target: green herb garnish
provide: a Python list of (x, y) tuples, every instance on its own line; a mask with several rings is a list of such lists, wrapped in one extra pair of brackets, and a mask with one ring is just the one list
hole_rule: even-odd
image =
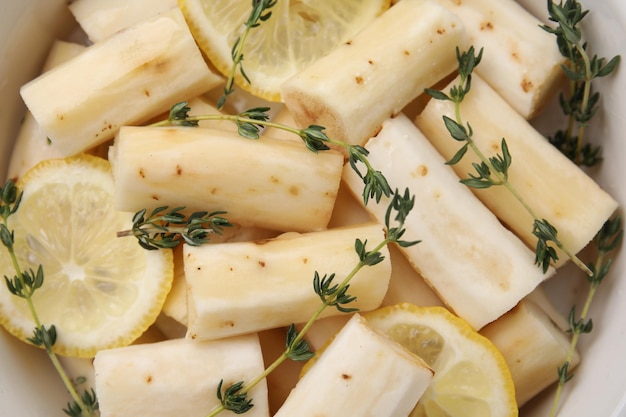
[(190, 215), (183, 213), (184, 207), (179, 207), (168, 210), (168, 206), (162, 206), (155, 209), (146, 217), (146, 209), (138, 211), (133, 217), (133, 224), (132, 229), (118, 232), (116, 236), (121, 237), (132, 235), (137, 238), (139, 243), (144, 249), (153, 250), (164, 248), (173, 248), (184, 242), (193, 246), (198, 246), (208, 242), (213, 234), (220, 235), (225, 227), (232, 227), (231, 223), (225, 218), (220, 216), (226, 212), (218, 211), (209, 213), (204, 211), (191, 213)]
[(601, 161), (601, 147), (585, 142), (585, 131), (590, 121), (598, 109), (600, 94), (592, 91), (592, 80), (609, 75), (617, 66), (620, 60), (619, 54), (606, 62), (605, 58), (599, 58), (595, 55), (590, 56), (582, 34), (580, 24), (589, 11), (583, 10), (579, 2), (574, 0), (560, 1), (558, 4), (552, 0), (548, 0), (547, 5), (550, 20), (558, 24), (554, 28), (547, 25), (540, 26), (546, 31), (555, 35), (560, 54), (568, 60), (562, 67), (569, 81), (569, 90), (566, 97), (562, 92), (559, 97), (560, 105), (564, 114), (568, 119), (566, 128), (557, 132), (548, 138), (550, 142), (575, 163), (586, 166), (593, 166)]

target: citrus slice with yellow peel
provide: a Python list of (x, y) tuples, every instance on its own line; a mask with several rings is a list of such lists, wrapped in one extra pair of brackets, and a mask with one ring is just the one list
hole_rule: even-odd
[[(74, 157), (44, 161), (27, 172), (16, 184), (23, 193), (21, 202), (15, 214), (9, 217), (8, 228), (14, 231), (14, 248), (22, 272), (43, 266), (44, 278), (43, 285), (34, 292), (32, 299), (41, 323), (47, 327), (55, 326), (57, 334), (54, 350), (62, 356), (93, 357), (98, 350), (130, 344), (144, 332), (156, 319), (170, 289), (173, 276), (173, 263), (171, 251), (147, 251), (140, 247), (136, 240), (128, 238), (118, 238), (115, 233), (132, 227), (132, 214), (115, 211), (113, 179), (109, 162), (95, 156), (83, 155)], [(35, 324), (26, 300), (11, 293), (6, 285), (0, 288), (0, 323), (12, 334), (23, 340), (32, 337)], [(0, 273), (10, 278), (17, 275), (8, 251), (3, 245), (0, 249)]]
[(407, 303), (383, 308), (363, 314), (373, 328), (377, 329), (422, 358), (436, 372), (433, 381), (420, 400), (410, 416), (415, 417), (501, 417), (518, 416), (518, 411), (513, 383), (509, 370), (502, 355), (490, 341), (476, 332), (464, 321), (441, 307), (420, 307)]
[[(390, 0), (280, 0), (268, 10), (271, 14), (270, 18), (251, 30), (245, 40), (243, 48), (243, 68), (250, 82), (246, 81), (237, 69), (235, 76), (235, 83), (252, 94), (271, 101), (280, 101), (279, 87), (284, 81), (358, 32), (390, 6)], [(213, 0), (179, 0), (178, 3), (200, 48), (218, 70), (227, 76), (233, 67), (232, 50), (238, 38), (243, 34), (244, 28), (252, 9), (251, 1)]]

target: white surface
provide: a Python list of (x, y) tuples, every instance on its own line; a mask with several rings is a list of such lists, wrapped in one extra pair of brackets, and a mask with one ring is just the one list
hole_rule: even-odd
[[(567, 386), (560, 415), (570, 417), (625, 417), (626, 389), (626, 305), (622, 298), (626, 295), (626, 255), (622, 254), (613, 265), (612, 273), (601, 286), (591, 312), (595, 324), (593, 334), (583, 337), (580, 347), (584, 360), (572, 380)], [(18, 94), (19, 86), (36, 74), (51, 40), (56, 36), (65, 36), (72, 28), (71, 18), (64, 9), (65, 0), (0, 0), (0, 96), (3, 100), (0, 115), (0, 178), (3, 178), (11, 144), (24, 109)], [(13, 339), (0, 329), (0, 415), (8, 417), (60, 417), (66, 415), (60, 410), (67, 402), (63, 388), (42, 353)], [(603, 141), (605, 162), (593, 173), (600, 182), (622, 205), (626, 204), (626, 143), (619, 125), (626, 114), (626, 61), (622, 63), (616, 74), (595, 84), (603, 94), (602, 107), (588, 135)], [(620, 54), (626, 60), (626, 2), (622, 0), (587, 0), (584, 5), (593, 11), (585, 20), (588, 36), (595, 53), (601, 56)], [(577, 291), (568, 281), (580, 281), (566, 274), (573, 269), (567, 268), (548, 287), (558, 305), (567, 311), (573, 300), (582, 305), (586, 288), (584, 284)], [(521, 417), (547, 416), (553, 393), (548, 392), (522, 410)], [(531, 9), (542, 12), (546, 0), (518, 0)]]

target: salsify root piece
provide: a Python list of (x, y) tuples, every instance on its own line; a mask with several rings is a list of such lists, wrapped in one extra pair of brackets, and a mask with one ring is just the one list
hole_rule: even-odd
[(99, 42), (124, 29), (156, 15), (167, 11), (177, 6), (177, 0), (74, 0), (67, 6), (91, 42)]
[(224, 215), (230, 222), (243, 226), (254, 226), (281, 231), (308, 231), (325, 229), (331, 216), (341, 177), (343, 157), (339, 152), (330, 150), (315, 154), (300, 143), (263, 137), (258, 140), (244, 138), (232, 131), (187, 127), (122, 127), (110, 152), (109, 158), (112, 164), (115, 181), (117, 210), (126, 211), (150, 210), (160, 206), (183, 207), (190, 211), (226, 211)]
[[(100, 351), (94, 359), (95, 385), (102, 417), (149, 415), (155, 417), (186, 416), (202, 417), (220, 404), (216, 394), (219, 382), (223, 380), (223, 389), (237, 382), (251, 380), (264, 371), (264, 363), (257, 333), (213, 341), (191, 341), (184, 338)], [(264, 379), (250, 391), (249, 396), (254, 405), (245, 415), (252, 417), (269, 417), (267, 388)]]
[[(517, 306), (495, 321), (481, 329), (481, 334), (491, 340), (502, 354), (510, 370), (514, 383), (516, 394), (516, 399), (520, 407), (544, 389), (558, 380), (557, 370), (566, 361), (570, 345), (570, 340), (563, 330), (557, 327), (547, 314), (530, 299), (524, 299)], [(575, 352), (567, 369), (572, 370), (580, 361), (579, 353)]]
[[(321, 298), (314, 290), (313, 283), (316, 271), (321, 279), (334, 274), (331, 286), (340, 285), (360, 261), (355, 249), (356, 238), (368, 243), (365, 248), (370, 250), (385, 239), (383, 228), (378, 222), (352, 226), (302, 234), (288, 233), (266, 241), (225, 243), (217, 245), (191, 246), (185, 245), (183, 254), (185, 274), (188, 287), (188, 339), (211, 339), (305, 322), (322, 306)], [(344, 307), (367, 311), (379, 307), (387, 290), (391, 272), (388, 250), (385, 246), (379, 251), (386, 258), (378, 264), (361, 268), (351, 280), (347, 293), (357, 299)], [(331, 305), (323, 311), (322, 316), (344, 314)]]
[[(174, 278), (172, 283), (172, 287), (163, 306), (162, 313), (174, 320), (183, 326), (187, 326), (187, 284), (184, 271), (183, 248), (181, 244), (173, 250), (174, 258)], [(248, 242), (264, 240), (276, 237), (280, 232), (254, 227), (242, 227), (238, 225), (234, 225), (223, 230), (221, 235), (214, 235), (208, 244), (217, 244), (225, 242)]]
[(24, 102), (54, 146), (67, 155), (79, 153), (111, 139), (122, 125), (140, 123), (169, 109), (172, 104), (207, 91), (221, 83), (223, 78), (211, 72), (195, 43), (179, 9), (175, 8), (170, 11), (140, 23), (116, 34), (106, 40), (93, 45), (80, 55), (25, 84), (20, 91)]
[[(44, 132), (43, 132), (31, 113), (27, 111), (24, 117), (9, 160), (9, 165), (7, 173), (7, 178), (17, 179), (38, 163), (44, 160), (55, 158), (61, 158), (69, 155), (65, 155), (56, 147), (52, 146)], [(52, 45), (41, 72), (44, 73), (82, 53), (87, 47), (77, 43), (56, 40)]]
[(281, 88), (281, 97), (298, 124), (302, 126), (313, 124), (324, 125), (329, 137), (349, 143), (359, 145), (376, 133), (385, 119), (400, 112), (409, 102), (456, 68), (455, 46), (465, 45), (463, 25), (455, 15), (430, 0), (403, 0), (389, 9), (354, 37), (285, 82)]
[(433, 372), (420, 358), (386, 336), (370, 327), (362, 316), (355, 313), (315, 362), (298, 382), (274, 417), (354, 416), (405, 417), (410, 413), (432, 380)]
[[(508, 171), (508, 181), (540, 220), (544, 219), (557, 229), (559, 239), (574, 255), (587, 245), (617, 208), (619, 204), (587, 174), (547, 141), (531, 124), (518, 113), (483, 80), (475, 73), (472, 78), (471, 89), (460, 105), (461, 118), (472, 127), (474, 144), (488, 157), (501, 152), (501, 141), (505, 139), (512, 161)], [(503, 186), (492, 186), (484, 189), (472, 189), (481, 201), (508, 227), (532, 248), (536, 246), (537, 239), (533, 233), (534, 218), (510, 190)], [(453, 102), (432, 99), (416, 119), (416, 125), (447, 160), (451, 159), (462, 145), (451, 137), (443, 121), (443, 115), (456, 120), (455, 106)], [(475, 172), (472, 163), (481, 163), (475, 153), (470, 150), (453, 167), (459, 177), (466, 178)], [(554, 264), (559, 267), (569, 260), (568, 256), (556, 247), (559, 260)], [(450, 87), (458, 85), (460, 80), (454, 79), (444, 91), (448, 93)]]
[[(381, 171), (392, 185), (401, 189), (408, 187), (415, 195), (416, 203), (405, 222), (406, 238), (422, 240), (416, 245), (401, 249), (411, 263), (446, 304), (475, 329), (479, 329), (508, 311), (545, 279), (553, 273), (551, 268), (545, 275), (534, 263), (534, 254), (514, 234), (507, 230), (489, 210), (461, 183), (454, 172), (407, 116), (400, 115), (385, 122), (381, 131), (366, 143), (371, 164)], [(378, 220), (384, 219), (388, 202), (383, 198), (379, 204), (371, 202), (365, 207)], [(360, 180), (346, 165), (343, 178), (354, 194), (360, 193)]]
[(476, 72), (488, 83), (517, 111), (525, 118), (529, 119), (537, 114), (545, 104), (562, 85), (564, 74), (561, 67), (565, 62), (552, 35), (539, 27), (543, 23), (528, 12), (514, 0), (436, 0), (443, 6), (458, 15), (465, 27), (468, 37), (468, 42), (477, 49), (484, 48), (482, 63), (476, 68)]

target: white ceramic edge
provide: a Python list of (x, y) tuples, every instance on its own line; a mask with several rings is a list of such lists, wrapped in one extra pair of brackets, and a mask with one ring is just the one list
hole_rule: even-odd
[[(0, 5), (0, 95), (3, 99), (0, 114), (0, 177), (4, 183), (7, 162), (10, 155), (11, 146), (19, 127), (25, 108), (19, 96), (19, 87), (38, 74), (52, 41), (56, 38), (65, 38), (76, 26), (68, 11), (64, 0), (1, 0)], [(0, 328), (0, 415), (8, 417), (62, 417), (67, 415), (62, 410), (66, 403), (66, 393), (46, 355), (41, 351), (18, 341)]]
[[(626, 274), (623, 256), (613, 265), (613, 273), (602, 286), (591, 313), (596, 325), (591, 336), (583, 338), (581, 345), (584, 359), (575, 377), (567, 386), (565, 403), (561, 410), (561, 415), (571, 417), (595, 416), (602, 417), (626, 417), (626, 354), (626, 327), (622, 323), (622, 317), (626, 317), (626, 304), (620, 301), (626, 293)], [(64, 7), (65, 0), (0, 0), (0, 72), (0, 95), (4, 104), (0, 113), (0, 177), (4, 177), (4, 168), (9, 155), (10, 145), (17, 131), (24, 109), (18, 94), (19, 86), (36, 75), (52, 39), (68, 32), (71, 19)], [(64, 392), (46, 357), (39, 351), (17, 341), (0, 329), (0, 414), (15, 417), (63, 417)], [(620, 54), (626, 59), (626, 3), (622, 0), (588, 0), (583, 3), (594, 11), (587, 20), (586, 28), (594, 33), (589, 38), (597, 54), (604, 56)], [(618, 92), (626, 92), (626, 69), (623, 63), (617, 74), (598, 83), (599, 88), (606, 89), (603, 99), (602, 110), (589, 133), (603, 137), (611, 134), (618, 138), (619, 124), (626, 113), (626, 101), (619, 102)], [(622, 205), (626, 204), (626, 190), (622, 179), (626, 178), (626, 145), (621, 138), (615, 140), (605, 148), (605, 165), (595, 174), (599, 181)], [(551, 392), (524, 410), (523, 417), (546, 416)], [(545, 6), (545, 0), (518, 0), (531, 10), (540, 13)], [(582, 299), (583, 293), (563, 294), (563, 300)]]

